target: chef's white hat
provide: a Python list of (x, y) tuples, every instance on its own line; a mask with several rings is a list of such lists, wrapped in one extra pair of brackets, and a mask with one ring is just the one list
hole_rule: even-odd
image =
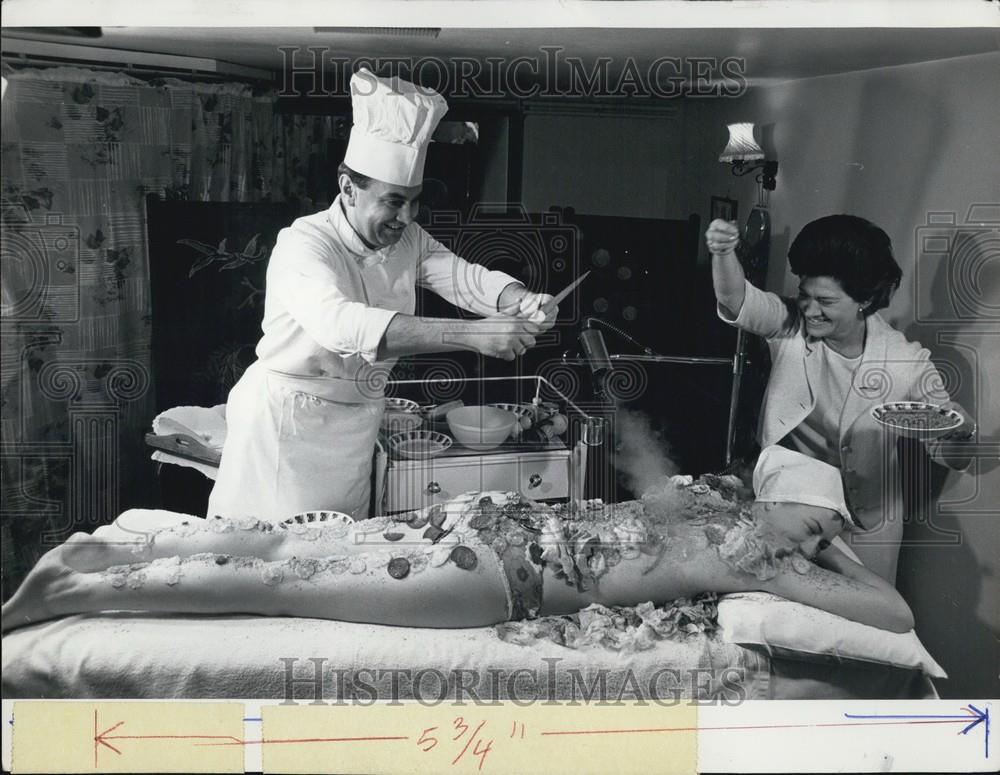
[(427, 146), (438, 123), (448, 109), (446, 100), (433, 90), (416, 86), (397, 77), (391, 79), (379, 78), (363, 67), (351, 77), (351, 90), (354, 121), (344, 162), (356, 172), (387, 183), (413, 187), (422, 183)]
[(753, 480), (755, 496), (758, 501), (799, 503), (827, 508), (839, 512), (849, 526), (855, 524), (845, 501), (841, 473), (836, 467), (781, 446), (773, 445), (762, 450), (754, 471)]

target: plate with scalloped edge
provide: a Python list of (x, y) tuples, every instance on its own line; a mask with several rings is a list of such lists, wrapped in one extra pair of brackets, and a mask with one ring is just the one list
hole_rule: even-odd
[(385, 410), (388, 412), (396, 412), (415, 413), (420, 410), (420, 405), (415, 401), (408, 399), (396, 397), (384, 397)]
[(901, 436), (918, 439), (931, 439), (940, 437), (960, 427), (963, 422), (962, 416), (956, 411), (925, 402), (909, 401), (884, 403), (872, 409), (872, 416), (878, 424)]
[(441, 454), (453, 445), (453, 440), (445, 434), (435, 431), (419, 430), (393, 434), (388, 441), (389, 449), (395, 456), (411, 459), (428, 459)]
[(330, 510), (314, 510), (312, 511), (300, 512), (284, 520), (281, 525), (303, 524), (301, 525), (312, 524), (332, 523), (341, 522), (347, 524), (352, 524), (356, 521), (347, 514), (341, 512)]

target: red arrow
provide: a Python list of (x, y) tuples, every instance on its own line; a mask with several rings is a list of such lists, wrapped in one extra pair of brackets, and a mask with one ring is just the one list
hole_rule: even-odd
[(121, 727), (126, 721), (120, 721), (101, 732), (98, 732), (98, 715), (95, 709), (94, 718), (94, 766), (98, 767), (98, 746), (103, 746), (122, 756), (122, 751), (106, 741), (127, 739), (140, 740), (188, 739), (193, 740), (211, 740), (220, 742), (201, 743), (198, 745), (243, 745), (286, 743), (306, 743), (329, 742), (333, 743), (350, 742), (383, 741), (408, 740), (408, 736), (371, 736), (355, 737), (254, 740), (248, 741), (229, 735), (110, 735), (109, 733)]
[(98, 732), (98, 713), (95, 708), (94, 717), (94, 766), (98, 767), (98, 746), (104, 746), (119, 755), (123, 755), (119, 749), (107, 742), (107, 740), (136, 739), (150, 740), (155, 739), (195, 739), (226, 740), (239, 744), (243, 742), (239, 739), (230, 735), (111, 735), (107, 734), (122, 726), (126, 721), (120, 721), (101, 732)]

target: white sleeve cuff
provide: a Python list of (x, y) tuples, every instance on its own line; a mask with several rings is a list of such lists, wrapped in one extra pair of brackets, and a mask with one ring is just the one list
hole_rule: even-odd
[(752, 305), (751, 299), (753, 292), (758, 291), (748, 280), (745, 280), (745, 289), (743, 302), (740, 309), (735, 317), (730, 316), (721, 302), (717, 302), (716, 308), (718, 317), (724, 322), (730, 325), (741, 328), (746, 327), (748, 312), (748, 306)]
[(378, 350), (386, 331), (391, 321), (398, 312), (380, 308), (369, 307), (364, 310), (362, 319), (357, 327), (357, 353), (367, 362), (373, 366), (377, 360)]
[(784, 301), (776, 294), (764, 291), (745, 280), (745, 293), (741, 308), (735, 318), (726, 314), (721, 304), (717, 303), (717, 314), (722, 321), (730, 325), (767, 338), (775, 337), (783, 331), (790, 321), (791, 311)]

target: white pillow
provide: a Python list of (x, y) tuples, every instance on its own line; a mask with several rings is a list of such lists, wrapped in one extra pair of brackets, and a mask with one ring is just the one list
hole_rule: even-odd
[[(837, 661), (850, 660), (919, 670), (933, 678), (947, 678), (947, 674), (928, 653), (913, 630), (906, 633), (895, 633), (849, 620), (826, 611), (764, 592), (729, 593), (720, 597), (718, 607), (718, 621), (725, 640), (743, 645), (760, 646), (776, 656)], [(833, 543), (855, 560), (854, 554), (838, 537)]]

